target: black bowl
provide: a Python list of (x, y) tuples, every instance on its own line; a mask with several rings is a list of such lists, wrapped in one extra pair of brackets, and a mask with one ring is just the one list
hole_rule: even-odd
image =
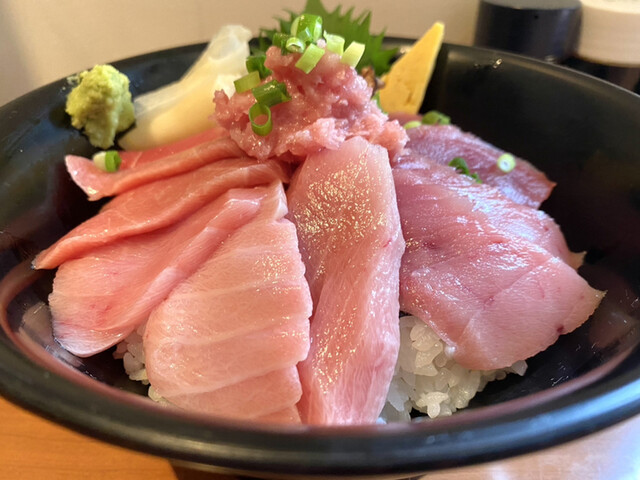
[[(581, 272), (593, 286), (608, 292), (596, 314), (584, 325), (529, 361), (529, 373), (489, 385), (468, 409), (448, 418), (404, 424), (336, 428), (260, 427), (241, 422), (219, 421), (162, 409), (144, 398), (109, 353), (81, 360), (61, 350), (53, 340), (47, 321), (34, 306), (45, 301), (51, 288), (51, 273), (35, 273), (28, 268), (32, 256), (96, 211), (100, 205), (88, 202), (66, 176), (62, 162), (64, 154), (92, 155), (92, 149), (83, 136), (70, 127), (63, 108), (67, 89), (65, 81), (55, 82), (0, 108), (0, 279), (0, 391), (18, 404), (80, 431), (114, 443), (202, 467), (260, 475), (407, 476), (436, 469), (466, 465), (532, 451), (583, 436), (640, 412), (640, 97), (599, 80), (565, 69), (514, 55), (446, 44), (442, 49), (423, 107), (447, 112), (460, 127), (533, 162), (559, 184), (543, 208), (559, 221), (573, 250), (588, 252)], [(115, 64), (131, 78), (135, 94), (177, 79), (204, 47), (195, 45), (132, 58)]]

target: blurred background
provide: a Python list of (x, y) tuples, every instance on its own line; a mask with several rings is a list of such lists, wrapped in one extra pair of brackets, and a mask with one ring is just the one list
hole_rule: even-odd
[[(199, 42), (207, 42), (222, 25), (232, 23), (243, 24), (257, 34), (260, 27), (274, 28), (277, 24), (273, 17), (286, 15), (285, 10), (302, 11), (306, 0), (273, 0), (260, 2), (253, 0), (180, 0), (0, 0), (0, 105), (45, 84), (93, 66), (152, 51)], [(500, 50), (508, 50), (563, 64), (607, 80), (640, 93), (640, 0), (399, 0), (322, 0), (329, 11), (341, 4), (355, 7), (356, 14), (366, 10), (372, 11), (372, 32), (377, 33), (385, 29), (388, 35), (417, 39), (437, 20), (446, 23), (445, 41), (454, 44), (487, 46)]]
[[(260, 27), (276, 27), (273, 17), (281, 15), (285, 9), (302, 10), (306, 0), (273, 0), (260, 2), (253, 0), (235, 0), (228, 2), (211, 0), (0, 0), (0, 105), (37, 87), (100, 63), (106, 63), (130, 56), (166, 48), (209, 40), (221, 25), (232, 23), (243, 24), (256, 33)], [(368, 8), (373, 11), (372, 30), (376, 32), (385, 29), (391, 35), (416, 38), (437, 20), (444, 21), (446, 26), (445, 42), (472, 44), (479, 0), (406, 0), (395, 2), (384, 0), (322, 0), (325, 7), (332, 9), (341, 3), (356, 6), (356, 13)]]

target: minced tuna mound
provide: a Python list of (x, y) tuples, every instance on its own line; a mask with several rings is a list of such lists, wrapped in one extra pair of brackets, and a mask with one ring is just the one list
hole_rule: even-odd
[(396, 121), (390, 121), (371, 98), (372, 90), (364, 78), (358, 75), (355, 69), (340, 62), (339, 55), (327, 51), (311, 72), (306, 74), (295, 66), (301, 55), (292, 53), (283, 55), (277, 47), (271, 47), (267, 52), (265, 66), (272, 70), (272, 75), (266, 78), (265, 83), (274, 79), (286, 84), (291, 100), (271, 107), (273, 128), (269, 135), (261, 136), (253, 133), (247, 112), (256, 101), (251, 91), (234, 94), (230, 99), (222, 90), (215, 93), (216, 119), (219, 124), (229, 130), (231, 137), (248, 155), (262, 160), (277, 156), (289, 157), (289, 161), (300, 162), (309, 154), (319, 152), (322, 148), (336, 149), (348, 138), (360, 136), (387, 149), (391, 159), (402, 149), (408, 139), (404, 128)]

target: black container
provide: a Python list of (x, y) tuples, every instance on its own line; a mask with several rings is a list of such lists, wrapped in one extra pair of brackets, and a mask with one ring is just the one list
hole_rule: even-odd
[[(64, 113), (66, 81), (55, 82), (0, 108), (0, 324), (0, 392), (8, 398), (48, 418), (98, 438), (203, 469), (232, 471), (261, 476), (310, 478), (318, 474), (350, 477), (407, 477), (432, 470), (479, 463), (533, 451), (583, 436), (640, 413), (640, 141), (640, 97), (575, 71), (515, 55), (477, 48), (443, 45), (422, 109), (437, 109), (451, 116), (454, 122), (501, 147), (533, 162), (559, 184), (543, 207), (559, 221), (573, 250), (588, 252), (582, 273), (594, 287), (609, 291), (599, 310), (587, 323), (529, 361), (528, 375), (496, 383), (479, 395), (469, 409), (448, 418), (404, 424), (338, 428), (270, 427), (204, 418), (163, 409), (142, 396), (109, 353), (88, 359), (74, 358), (53, 342), (47, 325), (24, 313), (37, 302), (46, 300), (51, 284), (51, 275), (34, 277), (27, 265), (34, 254), (98, 209), (70, 181), (63, 168), (63, 154), (89, 155), (94, 151), (83, 136), (70, 127)], [(197, 45), (141, 56), (115, 64), (131, 78), (135, 94), (177, 79), (205, 46)]]
[(480, 0), (474, 45), (519, 53), (543, 60), (558, 63), (571, 55), (578, 35), (581, 4), (579, 0)]

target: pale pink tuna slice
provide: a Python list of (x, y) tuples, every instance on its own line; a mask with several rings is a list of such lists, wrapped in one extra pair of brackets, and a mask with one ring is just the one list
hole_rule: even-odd
[[(457, 173), (454, 168), (425, 161), (417, 169), (393, 169), (397, 188), (410, 188), (413, 195), (419, 198), (422, 195), (429, 195), (434, 185), (445, 187), (454, 200), (461, 196), (468, 201), (471, 208), (486, 215), (487, 221), (498, 230), (515, 235), (536, 244), (555, 256), (559, 257), (573, 268), (577, 268), (582, 264), (583, 254), (571, 252), (559, 227), (551, 217), (541, 210), (516, 203), (501, 193), (498, 189), (484, 183), (480, 184), (468, 176)], [(403, 214), (408, 217), (419, 216), (421, 212), (411, 212), (412, 205), (407, 205)]]
[[(212, 414), (224, 418), (248, 420), (258, 420), (265, 423), (300, 423), (300, 417), (294, 400), (301, 396), (301, 386), (298, 372), (295, 366), (285, 368), (271, 371), (261, 375), (255, 376), (217, 388), (211, 388), (191, 390), (183, 394), (175, 394), (170, 397), (173, 404), (194, 412)], [(286, 407), (273, 410), (282, 404)]]
[(34, 267), (48, 269), (53, 268), (70, 259), (79, 257), (98, 247), (130, 236), (148, 232), (168, 226), (189, 215), (231, 188), (242, 188), (268, 184), (274, 180), (287, 181), (289, 176), (287, 167), (276, 161), (270, 161), (259, 163), (250, 158), (238, 158), (221, 160), (192, 171), (143, 185), (123, 193), (111, 200), (98, 214), (81, 224), (38, 255), (34, 261)]
[(375, 422), (383, 406), (396, 363), (399, 346), (398, 274), (404, 243), (401, 232), (393, 181), (387, 151), (357, 136), (346, 141), (337, 151), (327, 150), (307, 158), (295, 174), (288, 192), (290, 216), (296, 225), (302, 254), (314, 304), (314, 312), (311, 322), (311, 348), (308, 358), (299, 365), (303, 394), (299, 407), (303, 422), (313, 424), (362, 424)]
[(411, 168), (418, 167), (425, 158), (436, 163), (447, 165), (456, 157), (463, 157), (472, 172), (477, 173), (483, 182), (496, 187), (515, 202), (537, 208), (550, 194), (555, 184), (547, 179), (545, 175), (524, 159), (516, 158), (516, 167), (508, 173), (502, 172), (497, 165), (497, 158), (505, 152), (469, 133), (464, 132), (454, 125), (444, 125), (438, 126), (424, 125), (408, 130), (409, 139), (405, 151), (396, 157), (394, 166)]
[(474, 210), (473, 203), (463, 196), (455, 196), (444, 186), (433, 184), (416, 188), (415, 178), (406, 170), (394, 169), (398, 202), (407, 249), (403, 257), (400, 275), (400, 305), (402, 310), (420, 318), (431, 326), (453, 349), (454, 358), (462, 365), (471, 369), (485, 370), (505, 367), (534, 355), (552, 344), (561, 333), (570, 332), (586, 321), (601, 300), (603, 293), (593, 289), (568, 265), (542, 248), (518, 236), (501, 231), (494, 227), (482, 211)]
[(146, 321), (152, 309), (165, 299), (175, 286), (195, 272), (232, 233), (255, 216), (262, 201), (267, 194), (267, 187), (257, 187), (253, 189), (232, 189), (213, 202), (205, 206), (189, 217), (164, 229), (123, 239), (92, 251), (86, 256), (63, 263), (57, 271), (49, 301), (52, 313), (52, 324), (56, 339), (66, 349), (77, 356), (89, 356), (105, 350), (120, 341)]
[(235, 142), (231, 140), (224, 129), (214, 128), (178, 143), (141, 152), (131, 151), (118, 152), (123, 160), (118, 172), (106, 172), (97, 167), (90, 159), (69, 154), (65, 159), (67, 170), (73, 180), (88, 196), (89, 200), (97, 200), (101, 198), (115, 195), (152, 181), (186, 172), (221, 159), (241, 157), (243, 153)]
[(286, 213), (286, 198), (279, 182), (264, 200), (257, 217), (234, 233), (194, 274), (178, 286), (150, 315), (143, 338), (147, 372), (151, 384), (164, 398), (182, 408), (231, 418), (266, 417), (271, 421), (284, 416), (277, 413), (295, 406), (302, 394), (296, 364), (306, 357), (309, 347), (309, 319), (312, 309), (309, 287), (306, 281), (294, 225), (283, 217)]
[(249, 108), (256, 102), (252, 92), (236, 93), (230, 99), (222, 90), (215, 93), (216, 110), (215, 114), (217, 122), (229, 130), (231, 136), (248, 155), (261, 159), (284, 155), (296, 162), (303, 161), (308, 154), (316, 153), (325, 148), (336, 149), (347, 139), (356, 136), (363, 136), (371, 142), (386, 147), (391, 157), (401, 150), (407, 140), (405, 130), (396, 122), (389, 122), (387, 117), (371, 99), (372, 90), (363, 77), (357, 74), (355, 69), (341, 62), (339, 55), (327, 51), (310, 73), (306, 73), (295, 66), (301, 54), (281, 54), (279, 48), (273, 47), (268, 50), (265, 65), (274, 73), (265, 82), (275, 79), (285, 84), (291, 100), (271, 107), (273, 130), (266, 136), (254, 134), (248, 115)]

